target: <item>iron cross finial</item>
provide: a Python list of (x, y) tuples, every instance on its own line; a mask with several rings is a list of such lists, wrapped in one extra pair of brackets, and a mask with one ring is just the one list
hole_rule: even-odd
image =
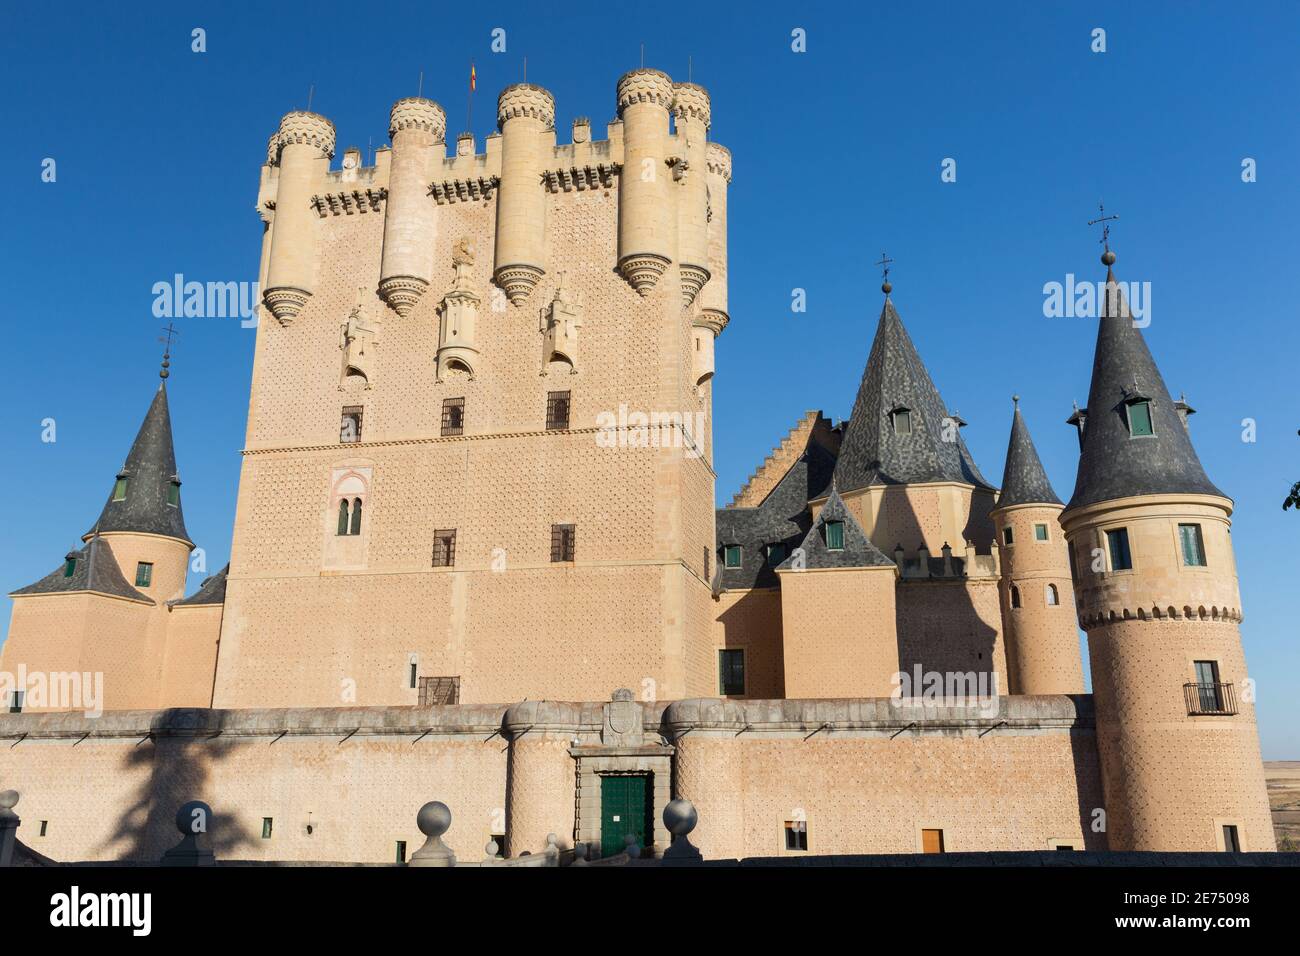
[(882, 291), (888, 296), (892, 290), (892, 286), (888, 279), (890, 269), (890, 265), (894, 260), (888, 257), (886, 253), (882, 251), (882, 258), (875, 264), (882, 267)]
[(174, 337), (179, 336), (179, 331), (174, 328), (174, 324), (169, 322), (168, 326), (164, 327), (165, 336), (159, 337), (158, 341), (165, 344), (164, 353), (159, 374), (161, 379), (165, 379), (169, 376), (170, 354), (170, 348)]
[(1109, 223), (1120, 218), (1118, 215), (1105, 215), (1104, 210), (1104, 204), (1099, 202), (1099, 210), (1100, 214), (1098, 218), (1089, 221), (1088, 225), (1092, 226), (1098, 224), (1103, 224), (1103, 231), (1101, 241), (1106, 251), (1109, 251), (1108, 241), (1109, 233)]

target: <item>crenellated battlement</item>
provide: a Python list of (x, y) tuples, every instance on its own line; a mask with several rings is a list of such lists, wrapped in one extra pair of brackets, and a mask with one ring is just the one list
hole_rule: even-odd
[(505, 123), (512, 118), (527, 117), (538, 120), (546, 128), (553, 127), (555, 116), (555, 103), (553, 95), (542, 87), (526, 83), (519, 83), (505, 88), (498, 97), (498, 128), (504, 130)]
[(313, 112), (303, 111), (294, 111), (284, 115), (279, 128), (276, 145), (281, 153), (286, 146), (297, 144), (314, 146), (329, 159), (333, 157), (336, 140), (336, 132), (334, 124), (324, 116)]

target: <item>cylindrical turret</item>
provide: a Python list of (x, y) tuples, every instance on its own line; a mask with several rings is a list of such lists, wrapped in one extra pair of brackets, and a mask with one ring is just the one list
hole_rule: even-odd
[(419, 97), (408, 97), (397, 101), (391, 110), (389, 134), (393, 144), (385, 219), (381, 273), (378, 294), (401, 316), (405, 316), (427, 288), (432, 275), (433, 255), (437, 237), (436, 205), (428, 196), (431, 168), (440, 155), (446, 128), (445, 112), (437, 102)]
[(683, 306), (688, 309), (710, 277), (708, 238), (707, 133), (711, 120), (709, 95), (704, 88), (692, 83), (676, 83), (674, 87), (674, 113), (678, 148), (683, 164), (675, 172), (680, 184), (678, 199), (678, 254), (680, 265)]
[(1059, 522), (1061, 504), (1030, 503), (994, 509), (992, 515), (1001, 552), (1001, 592), (1010, 685), (1008, 693), (1018, 695), (1083, 694), (1084, 690), (1078, 631), (1074, 614), (1074, 596), (1067, 551)]
[(618, 113), (623, 123), (624, 156), (619, 185), (618, 268), (624, 277), (640, 295), (644, 296), (653, 288), (672, 260), (670, 216), (676, 216), (676, 205), (670, 199), (671, 172), (666, 167), (669, 111), (674, 103), (674, 89), (671, 79), (661, 71), (643, 68), (626, 73), (619, 81), (617, 88)]
[(275, 215), (267, 280), (263, 301), (281, 324), (288, 324), (297, 316), (312, 294), (316, 267), (315, 233), (317, 216), (309, 203), (325, 177), (335, 144), (335, 128), (327, 118), (313, 112), (295, 111), (283, 116), (278, 135), (279, 171), (275, 202)]
[(497, 195), (497, 219), (494, 280), (504, 291), (512, 304), (519, 305), (526, 299), (545, 273), (545, 224), (546, 196), (542, 179), (553, 142), (554, 100), (551, 93), (540, 87), (520, 82), (503, 90), (498, 99), (498, 125), (502, 135), (500, 184)]
[(729, 150), (715, 143), (707, 143), (706, 153), (708, 268), (711, 276), (701, 292), (700, 305), (702, 311), (717, 313), (719, 326), (725, 327), (728, 320), (727, 273), (727, 189), (732, 177), (732, 158)]

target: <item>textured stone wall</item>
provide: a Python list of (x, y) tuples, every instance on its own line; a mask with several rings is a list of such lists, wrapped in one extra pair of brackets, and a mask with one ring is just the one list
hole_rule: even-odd
[(718, 694), (717, 651), (727, 647), (745, 650), (746, 696), (756, 698), (778, 698), (786, 696), (783, 634), (782, 593), (779, 589), (725, 590), (712, 605), (714, 617), (714, 645), (713, 666), (715, 673), (711, 694)]
[(897, 627), (900, 669), (910, 674), (918, 664), (925, 671), (971, 673), (997, 676), (999, 693), (1007, 694), (1007, 671), (997, 579), (940, 580), (902, 580), (897, 591)]
[(167, 624), (160, 700), (168, 707), (207, 707), (211, 705), (223, 604), (178, 606), (171, 609)]
[(786, 694), (794, 698), (886, 697), (893, 691), (899, 666), (899, 650), (895, 627), (896, 571), (892, 566), (855, 569), (784, 571), (780, 573), (782, 602), (784, 681)]

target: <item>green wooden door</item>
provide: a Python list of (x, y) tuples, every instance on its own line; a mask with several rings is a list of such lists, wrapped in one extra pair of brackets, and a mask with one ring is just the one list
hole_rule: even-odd
[(644, 847), (647, 843), (648, 825), (650, 814), (648, 776), (620, 776), (606, 775), (601, 777), (601, 856), (605, 857), (618, 854), (624, 850), (626, 837), (629, 833), (636, 838), (638, 846)]

